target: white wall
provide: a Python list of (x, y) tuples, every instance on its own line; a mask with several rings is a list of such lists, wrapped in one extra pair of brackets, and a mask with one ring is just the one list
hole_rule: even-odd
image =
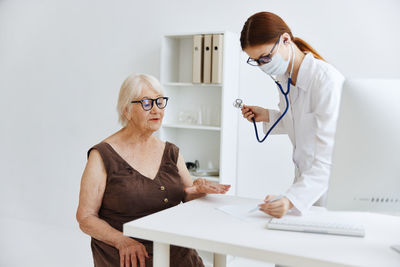
[[(64, 257), (58, 266), (87, 266), (91, 256), (87, 238), (78, 232), (74, 216), (78, 200), (80, 177), (85, 164), (87, 149), (119, 128), (115, 109), (118, 91), (123, 79), (132, 72), (149, 73), (159, 77), (161, 35), (171, 33), (228, 30), (239, 33), (246, 18), (258, 11), (265, 10), (277, 13), (291, 26), (293, 33), (309, 42), (347, 77), (367, 77), (400, 78), (398, 45), (400, 41), (398, 33), (400, 2), (396, 0), (356, 1), (268, 1), (264, 0), (242, 1), (235, 0), (207, 1), (132, 1), (124, 0), (118, 1), (36, 0), (38, 1), (0, 0), (0, 103), (1, 139), (0, 237), (0, 251), (0, 266), (22, 266), (29, 262), (34, 266), (51, 266), (51, 261), (42, 261), (49, 249), (58, 246), (68, 251), (52, 251), (53, 258)], [(239, 194), (243, 196), (262, 197), (267, 193), (282, 192), (292, 180), (291, 147), (286, 136), (274, 137), (262, 145), (256, 142), (251, 124), (240, 119), (239, 130)], [(276, 107), (277, 92), (270, 80), (257, 69), (252, 69), (243, 62), (240, 66), (245, 74), (241, 76), (241, 96), (246, 103)], [(16, 226), (22, 229), (43, 229), (36, 224), (62, 228), (61, 232), (76, 234), (76, 238), (61, 245), (56, 238), (38, 238), (42, 235), (19, 234), (12, 239)], [(32, 253), (33, 240), (37, 240), (37, 248)], [(64, 255), (72, 252), (77, 256), (69, 258)], [(24, 239), (31, 239), (28, 246), (24, 246)]]

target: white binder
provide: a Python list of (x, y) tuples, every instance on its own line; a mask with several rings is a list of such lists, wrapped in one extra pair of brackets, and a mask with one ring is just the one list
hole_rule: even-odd
[(202, 64), (203, 58), (203, 36), (201, 35), (194, 35), (193, 38), (193, 49), (192, 54), (193, 58), (192, 71), (192, 82), (195, 83), (201, 83), (202, 81), (202, 76), (203, 68)]
[(211, 51), (212, 45), (212, 35), (209, 34), (204, 36), (204, 40), (203, 57), (203, 83), (211, 83), (211, 77), (212, 59), (212, 49)]
[(211, 82), (214, 83), (222, 83), (222, 76), (223, 56), (223, 34), (214, 34), (212, 40), (212, 76)]

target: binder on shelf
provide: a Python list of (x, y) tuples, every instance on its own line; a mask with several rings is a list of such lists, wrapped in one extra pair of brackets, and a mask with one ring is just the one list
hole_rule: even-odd
[(194, 35), (193, 38), (193, 45), (192, 54), (193, 58), (192, 73), (192, 82), (195, 83), (201, 83), (202, 81), (202, 76), (203, 68), (202, 64), (203, 58), (203, 36), (201, 35)]
[(208, 34), (204, 36), (203, 58), (203, 83), (211, 83), (211, 78), (212, 60), (212, 50), (211, 52), (212, 44), (212, 35), (210, 34)]
[(222, 76), (223, 56), (223, 34), (214, 34), (212, 38), (212, 69), (211, 82), (214, 83), (222, 83)]

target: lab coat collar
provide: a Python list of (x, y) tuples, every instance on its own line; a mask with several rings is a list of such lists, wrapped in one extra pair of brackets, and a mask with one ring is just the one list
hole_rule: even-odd
[(300, 66), (298, 76), (297, 75), (296, 87), (300, 88), (302, 90), (307, 91), (311, 84), (313, 75), (312, 74), (314, 68), (313, 67), (315, 64), (315, 59), (312, 53), (307, 53), (303, 60), (303, 61)]

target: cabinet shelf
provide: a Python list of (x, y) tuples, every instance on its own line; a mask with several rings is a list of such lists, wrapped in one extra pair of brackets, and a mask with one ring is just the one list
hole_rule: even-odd
[(182, 87), (223, 87), (223, 84), (214, 84), (196, 83), (178, 82), (166, 82), (168, 83), (163, 83), (164, 86)]
[(209, 181), (219, 183), (219, 177), (217, 176), (193, 176), (192, 175), (193, 179), (203, 178)]
[(215, 126), (198, 125), (182, 124), (173, 124), (167, 123), (162, 125), (164, 126), (162, 127), (170, 128), (187, 129), (202, 130), (219, 131), (221, 130), (221, 127)]

